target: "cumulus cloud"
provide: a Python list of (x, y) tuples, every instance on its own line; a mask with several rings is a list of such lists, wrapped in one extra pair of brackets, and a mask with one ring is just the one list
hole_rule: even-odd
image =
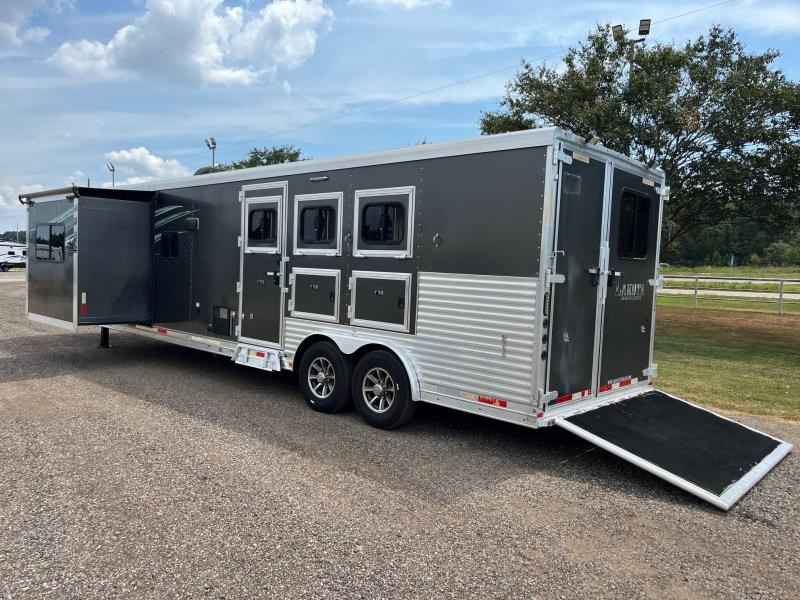
[(18, 201), (19, 194), (36, 192), (44, 189), (44, 186), (37, 184), (30, 184), (28, 185), (11, 186), (7, 185), (0, 186), (0, 209), (12, 209), (17, 208), (21, 209), (22, 205)]
[(59, 14), (66, 9), (74, 7), (72, 0), (1, 0), (0, 5), (0, 48), (9, 48), (21, 46), (27, 43), (41, 43), (46, 40), (50, 33), (49, 29), (42, 27), (28, 26), (29, 19), (36, 14)]
[(399, 6), (407, 10), (411, 10), (419, 8), (434, 6), (447, 7), (451, 6), (451, 0), (350, 0), (350, 4), (361, 4), (381, 6)]
[(334, 13), (320, 0), (274, 0), (255, 13), (247, 12), (241, 6), (227, 7), (223, 0), (148, 0), (145, 14), (116, 32), (108, 43), (83, 39), (62, 44), (48, 60), (53, 65), (73, 75), (113, 79), (136, 77), (150, 77), (229, 85), (248, 85), (281, 68), (291, 69), (300, 65), (315, 52), (319, 29), (330, 23)]
[(166, 179), (186, 176), (191, 174), (188, 168), (175, 159), (164, 159), (153, 154), (146, 147), (139, 147), (126, 150), (113, 151), (105, 154), (105, 159), (114, 164), (117, 174), (127, 177), (116, 183), (120, 185), (141, 183), (157, 179)]

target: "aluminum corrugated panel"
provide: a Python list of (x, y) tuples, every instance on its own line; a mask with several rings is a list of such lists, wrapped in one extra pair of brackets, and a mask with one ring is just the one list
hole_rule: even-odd
[[(455, 274), (419, 273), (415, 335), (359, 328), (359, 338), (377, 341), (390, 341), (405, 350), (417, 369), (421, 390), (432, 394), (462, 392), (528, 404), (532, 402), (537, 280), (530, 278), (485, 276)], [(340, 333), (352, 333), (353, 327), (296, 319), (286, 319), (285, 348), (291, 356), (306, 336), (332, 329)]]

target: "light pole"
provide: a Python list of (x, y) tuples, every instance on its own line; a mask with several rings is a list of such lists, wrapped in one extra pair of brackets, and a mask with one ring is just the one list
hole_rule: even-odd
[(112, 187), (115, 187), (115, 167), (113, 163), (112, 162), (108, 162), (106, 166), (111, 173), (112, 177)]
[[(635, 40), (628, 41), (628, 43), (634, 44), (644, 42), (647, 35), (650, 35), (651, 19), (641, 19), (639, 25), (639, 29), (638, 31), (640, 38)], [(612, 26), (612, 31), (614, 40), (620, 43), (626, 42), (624, 26), (621, 24)]]
[(216, 168), (215, 158), (215, 151), (217, 146), (216, 141), (214, 137), (210, 137), (209, 139), (205, 139), (205, 143), (212, 153), (212, 171)]

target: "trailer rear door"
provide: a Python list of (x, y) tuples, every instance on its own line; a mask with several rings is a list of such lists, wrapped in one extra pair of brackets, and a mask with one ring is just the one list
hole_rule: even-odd
[(134, 323), (152, 323), (153, 287), (153, 193), (76, 187), (39, 193), (25, 198), (28, 204), (28, 251), (30, 258), (28, 266), (28, 318), (69, 329), (82, 325)]
[(660, 391), (653, 390), (623, 400), (556, 419), (555, 424), (724, 510), (728, 510), (793, 448), (790, 444)]

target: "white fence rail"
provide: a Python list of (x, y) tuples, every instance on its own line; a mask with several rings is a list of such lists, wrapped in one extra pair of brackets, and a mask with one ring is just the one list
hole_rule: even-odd
[(800, 279), (778, 278), (752, 278), (691, 275), (664, 275), (665, 285), (659, 292), (660, 296), (690, 297), (693, 308), (698, 308), (701, 300), (723, 302), (743, 302), (742, 309), (748, 309), (745, 303), (774, 305), (779, 315), (787, 312), (800, 313)]

